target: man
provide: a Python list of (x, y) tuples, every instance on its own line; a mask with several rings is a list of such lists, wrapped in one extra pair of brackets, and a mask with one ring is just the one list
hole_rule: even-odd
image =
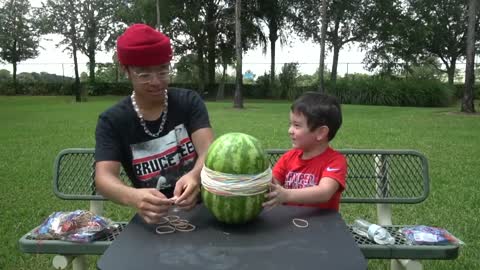
[[(95, 165), (95, 181), (97, 190), (105, 197), (118, 203), (136, 208), (139, 215), (149, 224), (159, 223), (173, 205), (185, 210), (193, 209), (197, 202), (200, 185), (200, 173), (208, 147), (214, 139), (205, 105), (197, 93), (187, 89), (168, 88), (172, 50), (169, 37), (144, 24), (133, 24), (117, 39), (117, 52), (119, 63), (133, 85), (133, 93), (102, 113), (99, 117), (96, 130)], [(119, 174), (122, 166), (133, 184), (133, 188), (120, 181)]]

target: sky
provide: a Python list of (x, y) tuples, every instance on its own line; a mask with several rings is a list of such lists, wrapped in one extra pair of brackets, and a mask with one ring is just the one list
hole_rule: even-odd
[[(37, 58), (24, 61), (18, 64), (18, 73), (25, 72), (45, 72), (60, 75), (73, 76), (74, 72), (73, 58), (68, 53), (63, 51), (64, 47), (57, 47), (56, 45), (61, 39), (61, 35), (47, 35), (42, 37), (40, 44), (40, 53)], [(276, 48), (276, 73), (279, 73), (283, 64), (288, 63), (295, 62), (299, 63), (299, 71), (304, 74), (313, 74), (319, 66), (320, 50), (320, 45), (303, 41), (299, 38), (294, 36), (289, 36), (289, 40), (292, 44), (281, 46), (277, 41)], [(340, 51), (338, 71), (339, 75), (344, 75), (348, 69), (348, 73), (366, 73), (361, 63), (363, 59), (364, 55), (355, 45), (350, 48), (347, 47)], [(261, 48), (257, 49), (248, 51), (243, 53), (243, 72), (250, 70), (257, 76), (263, 75), (265, 71), (270, 71), (270, 50), (263, 54)], [(96, 55), (96, 63), (102, 63), (112, 62), (112, 52), (103, 52), (99, 51)], [(85, 55), (78, 53), (79, 72), (88, 72), (87, 65), (88, 59)], [(325, 61), (327, 69), (331, 69), (332, 53), (327, 52)], [(30, 0), (32, 7), (37, 7), (41, 6), (41, 0)], [(0, 64), (0, 69), (6, 69), (12, 71), (12, 64)]]

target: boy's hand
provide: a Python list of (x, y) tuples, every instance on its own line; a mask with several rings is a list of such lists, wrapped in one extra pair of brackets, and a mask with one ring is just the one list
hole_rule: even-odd
[(280, 184), (276, 183), (270, 183), (270, 192), (265, 195), (265, 196), (268, 200), (261, 205), (266, 208), (271, 208), (275, 206), (280, 205), (286, 202), (288, 202), (288, 190), (282, 187)]

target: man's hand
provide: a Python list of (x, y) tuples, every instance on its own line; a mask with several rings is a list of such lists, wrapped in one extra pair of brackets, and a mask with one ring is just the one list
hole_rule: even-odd
[(135, 206), (139, 215), (143, 218), (146, 223), (151, 224), (157, 224), (161, 222), (163, 217), (167, 215), (170, 207), (172, 206), (173, 202), (171, 199), (167, 199), (166, 196), (156, 189), (151, 188), (147, 189), (135, 189), (136, 195), (135, 194), (136, 199)]
[(279, 183), (273, 182), (274, 183), (270, 183), (270, 192), (265, 195), (265, 196), (268, 200), (262, 204), (263, 207), (268, 208), (272, 208), (272, 207), (280, 205), (286, 202), (288, 202), (288, 190), (282, 187)]
[(182, 176), (176, 183), (174, 191), (175, 204), (182, 210), (189, 210), (193, 208), (197, 203), (197, 199), (199, 194), (200, 188), (199, 182), (200, 182), (198, 178), (194, 176), (194, 174), (190, 172)]

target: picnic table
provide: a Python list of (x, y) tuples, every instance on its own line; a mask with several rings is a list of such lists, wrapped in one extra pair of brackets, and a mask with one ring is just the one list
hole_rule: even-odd
[[(180, 217), (186, 219), (197, 228), (190, 232), (178, 232), (157, 235), (155, 231), (157, 225), (147, 225), (138, 215), (134, 216), (120, 235), (105, 252), (97, 263), (98, 269), (104, 270), (151, 269), (193, 269), (197, 270), (226, 269), (245, 270), (258, 269), (269, 270), (308, 269), (317, 268), (343, 270), (367, 270), (367, 262), (344, 221), (338, 212), (310, 208), (290, 206), (280, 206), (264, 212), (255, 221), (242, 225), (229, 225), (218, 222), (201, 203), (191, 211), (178, 213)], [(300, 228), (291, 223), (294, 218), (300, 218), (308, 221), (308, 227)]]
[[(423, 269), (420, 260), (452, 260), (458, 258), (460, 250), (458, 245), (451, 244), (439, 246), (433, 246), (409, 245), (399, 229), (410, 224), (397, 221), (395, 225), (392, 221), (393, 212), (392, 205), (404, 205), (411, 208), (427, 199), (430, 191), (430, 183), (428, 162), (426, 157), (421, 153), (415, 150), (361, 149), (341, 149), (340, 152), (346, 156), (348, 167), (346, 183), (347, 187), (342, 195), (341, 204), (360, 204), (376, 206), (377, 212), (377, 224), (384, 226), (395, 239), (395, 243), (391, 245), (380, 245), (365, 237), (353, 233), (351, 225), (348, 225), (348, 229), (366, 259), (391, 259), (391, 269)], [(107, 199), (97, 193), (94, 178), (94, 148), (74, 148), (62, 150), (57, 156), (54, 162), (54, 169), (53, 190), (55, 195), (64, 200), (82, 200), (90, 202), (90, 210), (99, 215), (103, 215), (103, 202)], [(37, 240), (32, 237), (32, 231), (28, 232), (19, 239), (19, 246), (22, 252), (37, 254), (57, 254), (53, 260), (54, 268), (59, 269), (64, 269), (71, 263), (74, 270), (79, 270), (87, 268), (85, 255), (97, 255), (102, 254), (123, 235), (127, 225), (128, 221), (116, 221), (117, 228), (92, 243), (77, 243), (55, 240)], [(267, 154), (271, 165), (275, 164), (278, 159), (286, 150), (282, 149), (268, 149)], [(128, 178), (122, 169), (121, 179), (129, 184)], [(361, 217), (365, 214), (361, 212), (357, 215)], [(129, 258), (135, 260), (133, 256)]]

